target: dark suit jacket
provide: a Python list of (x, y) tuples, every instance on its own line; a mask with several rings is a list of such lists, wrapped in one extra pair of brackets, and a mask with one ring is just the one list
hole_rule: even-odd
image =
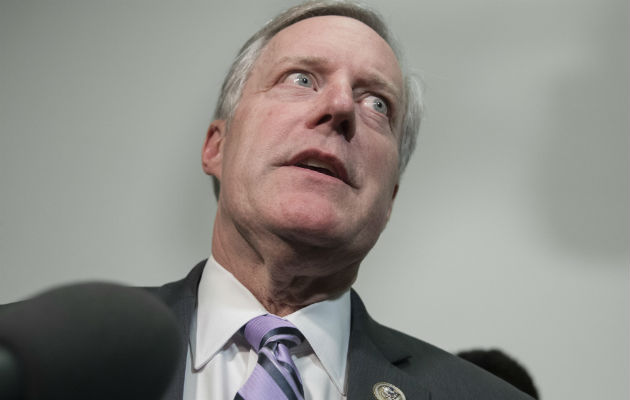
[[(374, 399), (372, 392), (373, 385), (380, 381), (390, 383), (401, 389), (408, 400), (532, 400), (529, 396), (483, 370), (453, 355), (424, 342), (379, 324), (370, 317), (356, 292), (351, 292), (351, 327), (348, 360), (348, 388), (347, 399), (352, 400), (363, 400)], [(190, 324), (196, 304), (197, 288), (206, 261), (202, 261), (183, 280), (167, 284), (158, 288), (146, 288), (166, 303), (172, 310), (181, 324), (184, 333), (181, 344), (182, 354), (175, 377), (163, 400), (182, 400), (182, 395)]]

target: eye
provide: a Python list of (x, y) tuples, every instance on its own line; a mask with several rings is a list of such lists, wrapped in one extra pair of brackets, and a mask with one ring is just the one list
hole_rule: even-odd
[(314, 84), (313, 80), (311, 76), (305, 73), (293, 73), (288, 76), (287, 80), (301, 86), (309, 88), (313, 88)]
[(375, 111), (384, 115), (388, 115), (389, 113), (389, 108), (387, 102), (387, 101), (380, 97), (371, 95), (367, 97), (364, 101), (365, 104), (371, 106)]

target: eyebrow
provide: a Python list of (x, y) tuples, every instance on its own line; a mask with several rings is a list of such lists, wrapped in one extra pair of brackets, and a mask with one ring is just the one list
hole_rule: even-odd
[(284, 56), (277, 61), (274, 65), (294, 64), (306, 66), (311, 67), (325, 68), (330, 66), (330, 61), (324, 57), (312, 56)]
[[(391, 101), (398, 101), (402, 96), (401, 91), (394, 85), (377, 72), (368, 72), (357, 79), (359, 84), (358, 85), (383, 92), (390, 97)], [(285, 64), (294, 64), (298, 66), (301, 66), (320, 69), (330, 69), (331, 62), (327, 58), (316, 56), (284, 56), (275, 63), (278, 67)]]
[(369, 88), (377, 90), (383, 93), (391, 98), (391, 101), (397, 101), (401, 99), (402, 95), (401, 91), (394, 85), (390, 82), (377, 73), (367, 73), (358, 80), (360, 84)]

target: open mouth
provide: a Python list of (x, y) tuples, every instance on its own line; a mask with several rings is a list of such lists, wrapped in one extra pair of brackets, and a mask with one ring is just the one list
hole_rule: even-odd
[(332, 167), (323, 162), (316, 160), (309, 159), (295, 164), (295, 166), (308, 169), (339, 179), (338, 175)]
[(335, 178), (351, 186), (346, 169), (342, 162), (336, 157), (330, 154), (324, 153), (318, 150), (307, 150), (294, 157), (287, 165), (293, 166), (310, 170)]

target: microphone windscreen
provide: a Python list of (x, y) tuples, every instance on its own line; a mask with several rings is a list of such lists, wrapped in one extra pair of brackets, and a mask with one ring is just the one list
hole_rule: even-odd
[(32, 299), (9, 306), (0, 313), (0, 344), (13, 353), (19, 364), (24, 389), (23, 398), (29, 400), (64, 399), (119, 400), (158, 399), (170, 383), (180, 356), (182, 339), (177, 321), (166, 305), (145, 290), (106, 283), (86, 283), (53, 289)]

